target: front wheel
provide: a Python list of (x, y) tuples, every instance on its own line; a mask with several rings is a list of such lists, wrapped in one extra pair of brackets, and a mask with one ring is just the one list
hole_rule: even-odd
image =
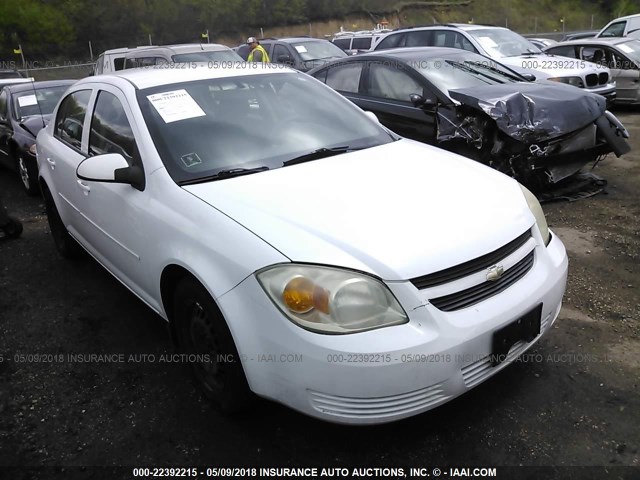
[(211, 297), (203, 286), (193, 279), (187, 278), (179, 283), (174, 294), (174, 317), (176, 336), (182, 352), (187, 354), (196, 380), (206, 397), (214, 402), (223, 412), (230, 413), (241, 410), (249, 402), (251, 395), (237, 350), (228, 326)]
[(24, 154), (20, 153), (17, 158), (17, 168), (24, 188), (29, 195), (34, 196), (38, 194), (37, 169), (33, 162), (28, 161)]

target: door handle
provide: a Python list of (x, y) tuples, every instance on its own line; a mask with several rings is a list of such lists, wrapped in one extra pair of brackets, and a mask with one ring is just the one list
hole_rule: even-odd
[(77, 184), (78, 184), (81, 190), (83, 190), (84, 194), (87, 195), (89, 194), (91, 189), (89, 185), (87, 185), (80, 180), (77, 180)]
[(46, 157), (46, 160), (47, 162), (50, 166), (53, 171), (54, 171), (56, 162), (49, 157)]

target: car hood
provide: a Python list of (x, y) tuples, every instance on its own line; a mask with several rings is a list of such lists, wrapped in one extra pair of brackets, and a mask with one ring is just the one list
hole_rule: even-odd
[(403, 280), (434, 272), (470, 260), (499, 248), (527, 230), (534, 222), (517, 182), (498, 172), (473, 161), (434, 147), (403, 139), (386, 145), (250, 175), (182, 187), (244, 226), (293, 261), (340, 266), (368, 272), (388, 280)]
[(512, 84), (489, 85), (478, 87), (450, 90), (449, 94), (451, 98), (465, 105), (481, 110), (495, 120), (499, 129), (512, 138), (527, 143), (537, 142), (550, 139), (579, 130), (592, 123), (606, 111), (606, 100), (601, 96), (589, 93), (575, 87), (554, 82), (522, 83)]
[(20, 126), (28, 132), (35, 138), (40, 130), (48, 124), (51, 119), (52, 115), (48, 114), (49, 115), (38, 116), (40, 115), (26, 117), (20, 122)]

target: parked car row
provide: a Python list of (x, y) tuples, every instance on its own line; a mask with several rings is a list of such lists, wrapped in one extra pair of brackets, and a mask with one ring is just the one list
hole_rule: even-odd
[(341, 93), (363, 109), (375, 113), (382, 124), (401, 135), (448, 149), (484, 163), (514, 177), (531, 188), (538, 189), (563, 180), (610, 152), (618, 156), (628, 152), (627, 132), (614, 115), (607, 111), (604, 98), (561, 83), (551, 82), (529, 82), (517, 73), (478, 54), (454, 48), (405, 48), (377, 52), (346, 58), (308, 73)]

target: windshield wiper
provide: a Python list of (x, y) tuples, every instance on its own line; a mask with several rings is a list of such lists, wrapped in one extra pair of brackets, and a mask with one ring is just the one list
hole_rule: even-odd
[(522, 55), (539, 55), (545, 52), (539, 51), (535, 51), (531, 49), (527, 49), (527, 51), (523, 53), (519, 54)]
[(487, 78), (495, 82), (499, 82), (499, 80), (492, 76), (477, 70), (467, 65), (467, 62), (463, 63), (450, 60), (446, 60), (446, 62), (456, 68)]
[(269, 167), (265, 166), (250, 168), (235, 168), (223, 170), (220, 171), (215, 174), (195, 179), (185, 180), (177, 183), (182, 186), (195, 184), (218, 180), (231, 178), (235, 177), (259, 172), (269, 170)]
[(348, 146), (338, 146), (329, 148), (323, 147), (306, 154), (296, 157), (283, 163), (284, 167), (319, 159), (328, 157), (352, 151), (359, 150), (357, 149), (352, 149)]
[(468, 61), (464, 63), (470, 63), (477, 67), (484, 68), (510, 78), (512, 78), (518, 81), (523, 81), (524, 79), (515, 73), (506, 72), (495, 67), (486, 64), (481, 62), (470, 62)]

